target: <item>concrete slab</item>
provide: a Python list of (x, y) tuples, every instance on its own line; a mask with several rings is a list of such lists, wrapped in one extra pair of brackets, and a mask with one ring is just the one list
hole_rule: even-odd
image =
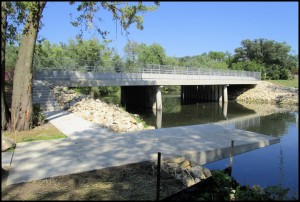
[(198, 163), (203, 164), (228, 157), (229, 155), (231, 140), (235, 140), (235, 155), (241, 153), (245, 152), (279, 142), (279, 139), (257, 133), (227, 128), (225, 126), (214, 124), (209, 124), (179, 127), (134, 132), (119, 134), (109, 133), (96, 125), (83, 121), (73, 114), (68, 112), (57, 112), (52, 114), (48, 114), (50, 121), (59, 129), (66, 132), (70, 138), (58, 140), (22, 143), (18, 143), (15, 152), (7, 182), (7, 185), (28, 181), (69, 174), (110, 167), (151, 160), (156, 160), (157, 156), (157, 152), (162, 152), (162, 157), (179, 156), (184, 156), (189, 159)]
[(13, 152), (11, 151), (5, 151), (7, 152), (2, 152), (1, 155), (2, 159), (1, 157), (2, 164), (2, 167), (9, 167), (10, 165), (13, 154)]
[(44, 113), (47, 119), (52, 124), (62, 132), (70, 138), (73, 139), (81, 138), (85, 136), (87, 137), (100, 136), (98, 135), (105, 136), (114, 134), (107, 129), (102, 127), (98, 124), (93, 123), (88, 121), (73, 113), (63, 110), (55, 110), (57, 111), (52, 111)]

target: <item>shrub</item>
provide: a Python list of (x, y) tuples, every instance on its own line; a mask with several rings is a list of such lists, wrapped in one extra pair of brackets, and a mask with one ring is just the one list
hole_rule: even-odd
[(33, 104), (33, 118), (32, 116), (33, 127), (39, 126), (43, 124), (47, 123), (47, 122), (46, 118), (42, 112), (42, 111), (39, 104)]

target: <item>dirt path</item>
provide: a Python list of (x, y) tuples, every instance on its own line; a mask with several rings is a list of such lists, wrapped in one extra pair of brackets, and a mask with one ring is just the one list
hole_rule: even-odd
[[(45, 179), (5, 186), (4, 187), (7, 174), (2, 175), (2, 181), (1, 196), (2, 200), (156, 200), (156, 172), (154, 171), (150, 162), (142, 162), (144, 163), (133, 164), (85, 172), (81, 173), (49, 178)], [(161, 180), (161, 190), (160, 195), (162, 199), (185, 188), (181, 181), (171, 178), (165, 178)]]

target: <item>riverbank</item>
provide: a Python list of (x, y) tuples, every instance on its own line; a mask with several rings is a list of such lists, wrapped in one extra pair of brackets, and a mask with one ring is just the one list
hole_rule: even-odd
[(255, 87), (244, 92), (236, 98), (237, 101), (241, 101), (251, 103), (264, 103), (277, 104), (281, 106), (298, 105), (298, 90), (297, 88), (289, 87), (282, 86), (273, 84), (267, 81), (260, 81)]
[[(129, 132), (132, 131), (150, 129), (155, 129), (155, 127), (147, 125), (138, 114), (131, 114), (124, 110), (121, 106), (106, 102), (101, 99), (94, 99), (90, 96), (76, 93), (72, 90), (65, 87), (53, 87), (52, 91), (63, 108), (70, 111), (91, 122), (99, 124), (103, 127), (117, 133)], [(236, 99), (237, 102), (247, 108), (255, 110), (259, 115), (267, 115), (276, 112), (280, 112), (283, 108), (292, 110), (293, 111), (298, 109), (298, 88), (288, 87), (273, 84), (267, 81), (260, 81), (254, 88), (232, 93), (236, 95), (230, 99)], [(264, 106), (268, 105), (268, 107)]]
[(107, 103), (100, 99), (94, 99), (90, 96), (85, 95), (81, 94), (81, 95), (77, 94), (74, 90), (71, 90), (66, 87), (52, 86), (52, 93), (56, 98), (58, 102), (64, 109), (74, 113), (87, 120), (94, 123), (100, 124), (102, 127), (119, 134), (120, 133), (142, 130), (156, 129), (155, 127), (147, 125), (139, 116), (138, 114), (131, 114), (126, 111), (121, 107), (117, 105), (111, 103)]

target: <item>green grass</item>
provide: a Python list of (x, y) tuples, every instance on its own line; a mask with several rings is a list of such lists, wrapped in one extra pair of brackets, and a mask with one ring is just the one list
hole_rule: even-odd
[(25, 142), (37, 141), (46, 140), (58, 139), (62, 138), (66, 138), (67, 136), (62, 133), (50, 123), (48, 123), (41, 126), (35, 128), (31, 130), (26, 131), (16, 132), (16, 136), (14, 132), (10, 131), (2, 131), (2, 133), (3, 135), (12, 139), (15, 140), (16, 143)]
[(288, 87), (300, 88), (299, 87), (298, 79), (294, 79), (292, 80), (267, 80), (267, 81), (277, 85)]

